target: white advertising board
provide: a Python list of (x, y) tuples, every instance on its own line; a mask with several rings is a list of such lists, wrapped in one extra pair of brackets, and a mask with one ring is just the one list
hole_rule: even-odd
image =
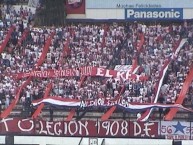
[(105, 0), (105, 3), (104, 0), (86, 0), (86, 8), (89, 9), (93, 9), (97, 8), (102, 9), (108, 8), (106, 9), (113, 8), (111, 9), (124, 8), (193, 8), (193, 1), (191, 0), (157, 0)]

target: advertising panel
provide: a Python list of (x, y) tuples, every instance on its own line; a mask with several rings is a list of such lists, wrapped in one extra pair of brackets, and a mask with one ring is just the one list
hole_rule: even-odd
[(181, 140), (185, 140), (190, 139), (190, 133), (191, 131), (190, 122), (186, 122), (174, 121), (165, 121), (161, 122), (161, 123), (159, 127), (159, 129), (161, 136), (163, 136), (167, 139)]
[(170, 1), (166, 0), (105, 0), (105, 3), (104, 0), (86, 0), (86, 8), (89, 9), (116, 9), (133, 8), (193, 8), (193, 1), (191, 0), (168, 0)]
[(154, 19), (183, 19), (183, 9), (179, 8), (134, 8), (132, 9), (125, 9), (125, 19)]

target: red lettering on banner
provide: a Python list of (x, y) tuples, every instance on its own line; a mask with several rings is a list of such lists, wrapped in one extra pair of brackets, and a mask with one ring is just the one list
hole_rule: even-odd
[(162, 125), (161, 128), (161, 133), (167, 133), (171, 134), (172, 132), (172, 126), (170, 126)]
[(193, 127), (188, 127), (185, 129), (185, 133), (190, 134), (190, 131), (192, 135), (193, 133)]

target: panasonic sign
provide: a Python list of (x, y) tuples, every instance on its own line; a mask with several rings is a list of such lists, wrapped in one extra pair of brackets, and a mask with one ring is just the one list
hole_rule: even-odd
[(181, 8), (135, 8), (131, 9), (125, 9), (125, 19), (183, 19), (183, 9)]

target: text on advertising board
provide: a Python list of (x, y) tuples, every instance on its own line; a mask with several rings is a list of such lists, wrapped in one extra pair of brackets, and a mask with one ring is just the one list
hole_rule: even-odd
[(150, 8), (135, 8), (133, 9), (125, 9), (125, 19), (183, 19), (183, 9), (179, 8)]
[(193, 1), (191, 0), (105, 0), (105, 3), (104, 0), (86, 0), (86, 8), (89, 9), (112, 9), (116, 8), (120, 9), (127, 8), (190, 8), (190, 10), (193, 6)]

